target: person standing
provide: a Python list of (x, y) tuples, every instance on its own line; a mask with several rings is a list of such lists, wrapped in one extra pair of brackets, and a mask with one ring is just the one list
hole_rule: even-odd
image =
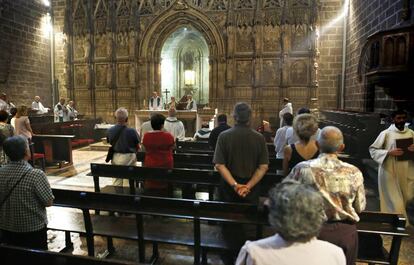
[(357, 167), (339, 160), (337, 154), (345, 149), (342, 132), (338, 128), (331, 126), (327, 126), (322, 129), (317, 141), (320, 153), (318, 158), (302, 162), (296, 165), (288, 176), (283, 181), (295, 180), (308, 185), (312, 186), (320, 192), (325, 200), (325, 211), (328, 220), (324, 224), (318, 237), (319, 239), (327, 241), (342, 248), (345, 254), (348, 265), (354, 265), (356, 260), (358, 249), (358, 235), (356, 224), (360, 219), (358, 214), (365, 209), (366, 203), (363, 175)]
[(68, 111), (65, 105), (65, 100), (64, 98), (60, 98), (59, 102), (56, 104), (54, 108), (55, 122), (63, 122), (68, 120), (67, 115), (68, 117)]
[(216, 146), (217, 140), (220, 134), (224, 131), (231, 128), (227, 123), (227, 118), (226, 114), (220, 114), (217, 118), (218, 126), (211, 131), (209, 139), (209, 145), (211, 149), (215, 150)]
[(197, 104), (195, 100), (193, 98), (191, 94), (188, 94), (187, 97), (187, 101), (186, 110), (197, 110)]
[[(137, 161), (136, 157), (136, 153), (139, 149), (139, 144), (140, 142), (139, 137), (135, 129), (131, 128), (128, 128), (128, 110), (122, 107), (115, 110), (115, 116), (117, 124), (108, 129), (107, 134), (107, 142), (111, 144), (114, 152), (111, 161), (112, 165), (135, 165)], [(117, 178), (113, 178), (113, 185), (120, 186), (127, 185), (127, 180)]]
[(15, 117), (15, 122), (14, 120), (15, 128), (15, 133), (16, 135), (20, 135), (24, 137), (30, 142), (32, 137), (34, 134), (30, 124), (30, 121), (27, 115), (27, 107), (23, 105), (19, 107)]
[(41, 102), (40, 101), (41, 98), (39, 96), (35, 96), (34, 101), (32, 103), (31, 108), (34, 112), (35, 110), (37, 115), (38, 113), (39, 115), (43, 114), (48, 113), (49, 109), (50, 108), (45, 108)]
[(284, 106), (280, 112), (279, 113), (280, 124), (280, 128), (283, 127), (284, 123), (283, 116), (285, 113), (289, 113), (293, 115), (293, 111), (292, 102), (291, 104), (288, 98), (284, 98), (283, 100)]
[[(156, 113), (151, 116), (151, 127), (154, 129), (151, 131), (146, 133), (142, 141), (145, 148), (146, 153), (144, 163), (144, 167), (150, 167), (173, 168), (173, 149), (175, 144), (175, 140), (171, 134), (162, 130), (164, 125), (165, 118), (162, 114)], [(150, 190), (158, 195), (164, 196), (168, 195), (168, 187), (167, 183), (158, 181), (145, 181), (144, 186), (145, 190)]]
[(152, 96), (149, 100), (149, 110), (153, 111), (154, 110), (162, 110), (162, 101), (161, 97), (159, 97), (157, 92), (155, 91), (153, 91), (153, 95)]
[(52, 205), (54, 198), (49, 182), (44, 172), (38, 169), (35, 169), (27, 162), (30, 158), (30, 153), (27, 141), (22, 136), (14, 136), (5, 140), (3, 147), (6, 154), (11, 161), (0, 168), (0, 228), (3, 236), (2, 240), (4, 243), (21, 247), (40, 249), (47, 250), (47, 219), (46, 208)]
[[(380, 203), (381, 211), (386, 212), (392, 212), (402, 213), (407, 216), (405, 207), (406, 203), (414, 196), (414, 161), (411, 160), (414, 155), (414, 131), (405, 126), (407, 119), (407, 113), (402, 110), (395, 110), (391, 115), (393, 123), (389, 128), (381, 132), (369, 149), (372, 159), (376, 161), (379, 165), (378, 176), (378, 187), (380, 198)], [(404, 139), (412, 142), (406, 149), (397, 147), (397, 142)], [(410, 159), (401, 159), (404, 155), (412, 155)]]
[(287, 141), (286, 133), (289, 128), (292, 128), (293, 120), (293, 115), (290, 113), (285, 113), (283, 116), (286, 125), (278, 129), (275, 136), (274, 141), (275, 150), (276, 154), (276, 158), (283, 159), (284, 155), (284, 149), (288, 142)]
[(171, 96), (170, 100), (171, 100), (167, 105), (167, 109), (171, 109), (172, 108), (176, 109), (176, 104), (177, 106), (176, 100), (174, 96)]
[(78, 112), (74, 107), (74, 101), (70, 100), (68, 103), (68, 105), (66, 107), (68, 111), (68, 116), (67, 114), (68, 120), (76, 120), (77, 118)]
[(167, 132), (171, 133), (174, 138), (175, 139), (184, 140), (185, 136), (185, 130), (184, 126), (182, 122), (176, 118), (176, 111), (174, 108), (170, 108), (172, 109), (169, 109), (168, 116), (165, 120), (164, 124), (164, 128)]
[(236, 122), (234, 127), (223, 132), (219, 135), (214, 155), (213, 162), (216, 168), (222, 176), (222, 180), (219, 188), (221, 200), (235, 202), (246, 202), (257, 203), (260, 195), (260, 181), (267, 171), (269, 162), (268, 152), (264, 138), (261, 134), (250, 128), (251, 110), (249, 105), (243, 102), (235, 104), (233, 116)]

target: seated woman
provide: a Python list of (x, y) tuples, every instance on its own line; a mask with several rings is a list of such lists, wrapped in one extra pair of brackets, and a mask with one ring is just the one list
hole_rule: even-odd
[(325, 241), (319, 240), (316, 238), (326, 218), (324, 210), (324, 201), (321, 195), (310, 186), (299, 183), (295, 181), (287, 181), (279, 184), (269, 192), (269, 221), (278, 233), (270, 237), (253, 242), (247, 241), (240, 251), (235, 265), (304, 265), (345, 265), (346, 261), (345, 256), (341, 248)]
[(303, 114), (296, 116), (293, 122), (293, 128), (299, 139), (295, 144), (285, 146), (284, 150), (283, 167), (284, 175), (287, 176), (291, 169), (297, 164), (304, 161), (311, 159), (317, 158), (319, 154), (318, 149), (316, 142), (312, 137), (318, 129), (318, 123), (316, 117), (311, 114)]
[[(165, 118), (162, 114), (156, 113), (151, 116), (151, 126), (153, 130), (145, 133), (142, 141), (146, 151), (144, 163), (145, 167), (173, 168), (173, 149), (175, 144), (173, 136), (168, 132), (162, 131), (164, 124)], [(168, 195), (168, 184), (160, 181), (145, 181), (144, 186), (145, 190), (149, 191), (158, 195)]]

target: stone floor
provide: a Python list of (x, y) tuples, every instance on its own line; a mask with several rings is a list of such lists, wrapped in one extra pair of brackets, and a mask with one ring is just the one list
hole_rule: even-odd
[[(93, 191), (93, 178), (86, 175), (90, 170), (90, 162), (100, 163), (104, 163), (106, 151), (92, 151), (87, 147), (73, 151), (74, 165), (63, 169), (55, 168), (47, 168), (47, 174), (50, 182), (53, 188), (57, 188), (89, 191)], [(160, 245), (160, 257), (157, 264), (174, 265), (180, 265), (193, 264), (193, 250), (187, 247), (166, 245)], [(135, 242), (126, 240), (120, 240), (114, 239), (114, 245), (117, 251), (110, 259), (115, 259), (131, 261), (137, 261), (137, 247)], [(399, 265), (414, 265), (414, 229), (411, 225), (408, 229), (410, 237), (403, 240), (400, 255)], [(64, 232), (59, 232), (49, 231), (49, 249), (53, 251), (58, 251), (64, 247)], [(72, 240), (74, 244), (73, 254), (80, 255), (87, 255), (86, 248), (86, 241), (77, 234), (72, 234)], [(375, 192), (370, 189), (368, 192), (368, 209), (373, 210), (378, 210), (378, 199), (375, 195)], [(95, 237), (95, 245), (99, 258), (99, 253), (103, 253), (106, 245), (105, 239), (100, 237)], [(213, 255), (209, 254), (209, 264), (222, 264), (218, 255)], [(102, 187), (111, 183), (110, 179), (101, 178), (100, 182)], [(146, 251), (147, 258), (151, 256), (151, 250), (149, 245)], [(384, 243), (389, 246), (391, 241), (387, 238), (384, 238)], [(199, 197), (204, 197), (202, 193)]]

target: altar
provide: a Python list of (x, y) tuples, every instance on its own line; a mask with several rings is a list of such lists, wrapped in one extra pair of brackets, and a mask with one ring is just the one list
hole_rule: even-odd
[[(211, 109), (212, 110), (198, 110), (200, 111), (192, 110), (177, 110), (176, 115), (177, 119), (183, 122), (186, 132), (186, 137), (193, 137), (196, 131), (201, 128), (201, 124), (204, 122), (209, 122), (213, 119), (215, 114), (215, 110)], [(142, 123), (150, 119), (150, 114), (154, 112), (162, 114), (166, 117), (168, 117), (168, 111), (166, 110), (155, 111), (145, 110), (135, 110), (135, 126), (137, 131), (139, 132), (141, 127)]]

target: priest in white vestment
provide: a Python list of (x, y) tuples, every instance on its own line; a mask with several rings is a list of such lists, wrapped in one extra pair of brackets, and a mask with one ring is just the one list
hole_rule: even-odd
[(280, 128), (283, 127), (284, 122), (283, 119), (283, 115), (286, 113), (291, 113), (293, 116), (293, 110), (292, 103), (290, 103), (288, 98), (284, 98), (283, 103), (284, 101), (284, 105), (285, 104), (283, 108), (279, 113), (280, 124)]
[(188, 94), (190, 95), (187, 95), (187, 103), (186, 110), (197, 110), (197, 104), (195, 100), (193, 99), (192, 95)]
[(41, 102), (40, 103), (40, 98), (39, 96), (35, 96), (33, 103), (32, 101), (31, 109), (34, 111), (36, 111), (36, 114), (43, 114), (48, 113), (49, 109), (50, 108), (45, 108)]
[(405, 126), (407, 115), (404, 111), (396, 111), (392, 113), (393, 124), (387, 129), (381, 132), (369, 149), (371, 156), (379, 165), (378, 180), (378, 185), (380, 200), (381, 211), (393, 213), (402, 213), (407, 217), (405, 206), (407, 201), (414, 197), (414, 161), (409, 159), (407, 160), (400, 160), (401, 156), (409, 154), (413, 155), (414, 150), (414, 146), (413, 142), (406, 149), (397, 148), (396, 143), (396, 139), (412, 139), (407, 141), (414, 141), (414, 132)]
[(149, 100), (149, 110), (153, 111), (154, 110), (161, 110), (163, 109), (163, 105), (161, 97), (159, 97), (157, 92), (155, 91), (153, 91), (153, 95)]
[(174, 108), (170, 108), (169, 111), (168, 116), (165, 121), (164, 124), (164, 130), (172, 134), (174, 138), (175, 139), (184, 140), (185, 136), (185, 130), (184, 126), (182, 122), (176, 118), (176, 111)]

